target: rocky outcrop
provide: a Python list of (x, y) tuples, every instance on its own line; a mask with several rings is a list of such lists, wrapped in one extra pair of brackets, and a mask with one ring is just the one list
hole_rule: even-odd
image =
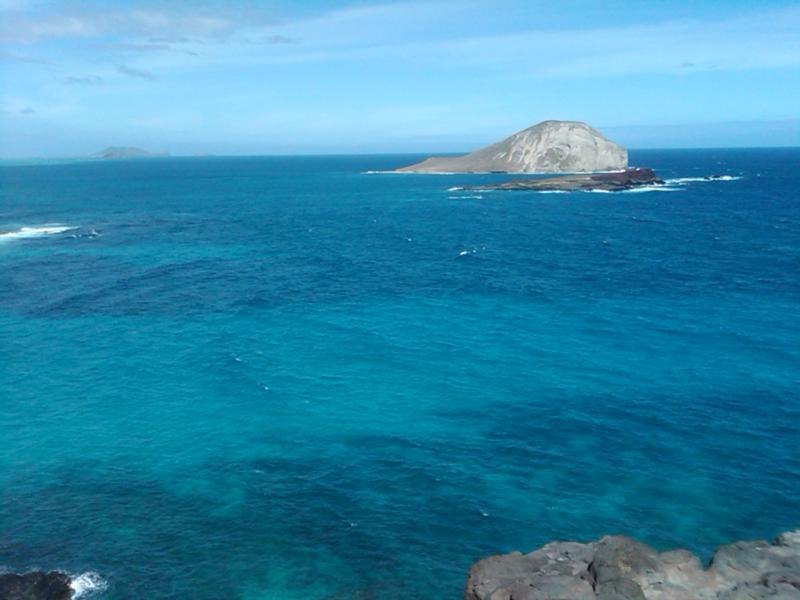
[(664, 181), (657, 177), (652, 169), (644, 167), (636, 167), (617, 172), (606, 173), (567, 175), (556, 177), (519, 179), (503, 183), (478, 186), (471, 186), (463, 188), (481, 191), (492, 190), (527, 191), (622, 191), (638, 187), (650, 185), (663, 185)]
[(561, 121), (549, 120), (521, 131), (501, 141), (463, 156), (453, 157), (433, 157), (416, 164), (398, 169), (403, 172), (497, 172), (520, 173), (568, 173), (619, 170), (628, 167), (628, 157), (625, 148), (605, 138), (602, 134), (585, 123), (574, 121)]
[(47, 572), (37, 571), (25, 574), (0, 574), (0, 600), (69, 600), (72, 596), (72, 590), (69, 576), (56, 571)]
[(708, 567), (704, 569), (697, 556), (685, 550), (676, 550), (660, 553), (646, 545), (624, 536), (608, 536), (592, 543), (554, 542), (528, 554), (514, 553), (489, 557), (478, 562), (471, 568), (464, 595), (465, 600), (794, 600), (800, 600), (800, 530), (782, 534), (771, 544), (765, 541), (738, 542), (718, 548)]

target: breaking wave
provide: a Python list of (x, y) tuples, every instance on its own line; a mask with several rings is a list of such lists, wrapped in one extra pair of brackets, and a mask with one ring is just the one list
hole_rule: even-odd
[(18, 239), (23, 239), (39, 237), (50, 235), (63, 233), (77, 228), (58, 224), (53, 224), (34, 227), (23, 227), (14, 231), (0, 233), (0, 242)]
[(648, 186), (644, 186), (632, 188), (627, 190), (623, 190), (623, 193), (639, 193), (655, 191), (656, 192), (673, 192), (684, 191), (680, 188), (671, 187), (663, 185), (650, 185)]
[(731, 181), (740, 180), (742, 176), (724, 175), (719, 176), (693, 177), (684, 177), (667, 179), (664, 181), (668, 184), (681, 184), (697, 182)]
[(86, 572), (71, 578), (70, 585), (72, 592), (72, 599), (77, 600), (83, 598), (88, 598), (94, 594), (102, 592), (106, 590), (108, 586), (107, 582), (98, 574), (94, 572)]
[(413, 175), (455, 175), (460, 173), (452, 172), (438, 171), (434, 172), (422, 171), (411, 171), (389, 170), (368, 170), (361, 173), (366, 175), (383, 174)]

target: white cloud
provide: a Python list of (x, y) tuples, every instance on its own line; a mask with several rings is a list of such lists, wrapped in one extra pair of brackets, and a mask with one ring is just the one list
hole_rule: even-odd
[(62, 82), (67, 85), (75, 85), (88, 86), (101, 85), (105, 83), (105, 80), (101, 77), (94, 75), (89, 75), (85, 76), (68, 76), (63, 78)]
[(179, 7), (52, 13), (41, 16), (17, 12), (0, 22), (0, 37), (19, 45), (57, 38), (78, 38), (104, 52), (91, 60), (106, 60), (112, 64), (128, 62), (124, 57), (133, 53), (166, 55), (149, 57), (148, 67), (191, 68), (346, 61), (391, 61), (424, 69), (451, 68), (478, 69), (477, 73), (500, 70), (506, 78), (603, 76), (724, 69), (776, 68), (800, 64), (800, 7), (766, 10), (708, 20), (661, 21), (623, 27), (538, 29), (535, 22), (529, 31), (520, 31), (518, 22), (513, 33), (480, 35), (481, 27), (458, 27), (460, 22), (474, 22), (470, 3), (417, 2), (370, 5), (338, 9), (309, 17), (281, 22), (262, 11), (215, 11)]
[[(697, 20), (667, 21), (622, 27), (605, 27), (553, 30), (532, 29), (505, 34), (482, 35), (470, 34), (459, 35), (458, 27), (450, 27), (445, 35), (431, 25), (443, 19), (441, 5), (433, 3), (419, 10), (410, 10), (408, 5), (386, 5), (335, 11), (312, 18), (268, 26), (257, 24), (242, 26), (223, 44), (185, 43), (180, 46), (184, 54), (201, 57), (195, 61), (187, 56), (163, 56), (153, 60), (170, 69), (240, 67), (256, 65), (379, 61), (385, 64), (422, 70), (453, 69), (473, 70), (472, 75), (490, 74), (505, 79), (600, 77), (650, 73), (680, 73), (722, 70), (778, 68), (800, 65), (800, 8), (756, 12), (722, 18), (713, 22)], [(253, 44), (272, 45), (269, 49), (255, 50)], [(297, 43), (276, 44), (294, 39)], [(456, 23), (458, 15), (449, 15)]]
[(152, 81), (156, 81), (156, 77), (150, 72), (146, 70), (128, 66), (128, 65), (121, 64), (116, 67), (117, 71), (122, 74), (130, 77)]
[[(285, 31), (309, 42), (290, 53), (263, 55), (259, 59), (264, 62), (289, 62), (335, 60), (387, 60), (407, 61), (422, 68), (451, 66), (469, 68), (503, 67), (520, 76), (571, 77), (620, 75), (636, 73), (675, 72), (685, 69), (684, 64), (691, 63), (694, 70), (770, 68), (800, 65), (800, 7), (727, 17), (711, 22), (698, 20), (668, 21), (623, 27), (604, 27), (556, 30), (532, 30), (508, 34), (455, 37), (442, 39), (435, 36), (410, 42), (387, 39), (382, 28), (373, 22), (376, 11), (349, 12), (346, 20), (339, 12), (310, 23), (288, 24)], [(392, 28), (405, 33), (417, 17), (398, 11), (380, 18), (391, 18)], [(347, 32), (340, 32), (333, 24), (348, 22)], [(355, 38), (349, 35), (350, 29), (363, 32)], [(319, 24), (324, 22), (330, 25), (323, 31)]]
[(113, 35), (125, 37), (136, 36), (160, 36), (176, 34), (212, 38), (223, 37), (232, 33), (242, 24), (232, 17), (199, 13), (190, 10), (176, 11), (136, 9), (138, 10), (125, 10), (89, 12), (57, 13), (42, 16), (16, 12), (6, 15), (0, 26), (0, 39), (6, 42), (27, 43), (56, 38), (87, 38), (104, 35)]

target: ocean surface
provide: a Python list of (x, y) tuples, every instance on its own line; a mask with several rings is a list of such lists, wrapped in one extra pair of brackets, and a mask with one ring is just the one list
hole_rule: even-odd
[(631, 193), (463, 192), (450, 187), (506, 179), (504, 175), (421, 175), (372, 173), (415, 161), (417, 156), (173, 158), (111, 162), (3, 163), (0, 179), (0, 570), (61, 569), (77, 576), (82, 598), (219, 600), (460, 598), (470, 563), (490, 553), (533, 549), (553, 539), (589, 540), (608, 533), (629, 533), (663, 550), (683, 545), (707, 558), (717, 544), (743, 538), (767, 538), (800, 524), (800, 149), (632, 151), (632, 164), (653, 166), (669, 185)]

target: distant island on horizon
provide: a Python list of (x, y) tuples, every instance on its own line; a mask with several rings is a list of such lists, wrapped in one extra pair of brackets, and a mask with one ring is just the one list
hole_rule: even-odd
[(171, 155), (167, 152), (156, 153), (136, 147), (124, 146), (109, 146), (102, 150), (91, 155), (90, 158), (94, 158), (106, 160), (137, 158), (145, 158), (166, 157)]

